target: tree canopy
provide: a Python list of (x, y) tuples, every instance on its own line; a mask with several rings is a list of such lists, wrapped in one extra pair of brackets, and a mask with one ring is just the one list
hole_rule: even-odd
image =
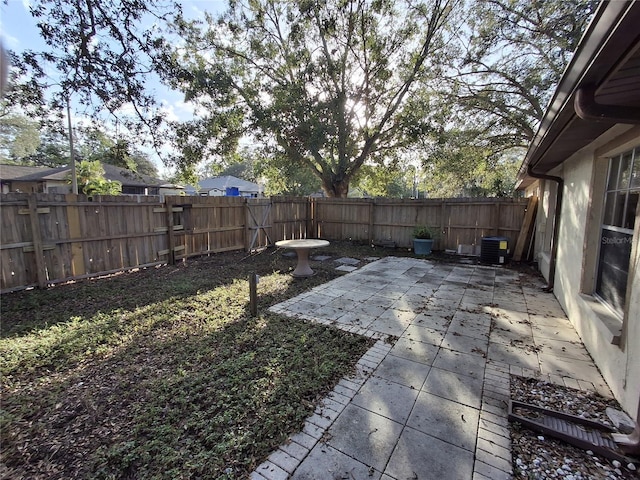
[(509, 196), (515, 185), (517, 169), (544, 113), (547, 104), (597, 4), (598, 0), (476, 0), (468, 3), (466, 29), (460, 30), (459, 49), (442, 79), (445, 88), (441, 90), (448, 121), (440, 124), (436, 135), (422, 140), (423, 162), (429, 188), (433, 195)]
[(585, 27), (599, 1), (595, 0), (477, 0), (471, 4), (468, 17), (469, 35), (465, 39), (451, 76), (451, 103), (461, 109), (467, 122), (475, 126), (478, 137), (485, 141), (492, 152), (518, 147), (526, 148), (533, 138), (551, 95), (581, 37)]
[[(290, 161), (304, 166), (321, 181), (323, 190), (330, 196), (347, 196), (351, 179), (365, 162), (380, 162), (428, 132), (432, 121), (428, 83), (435, 80), (444, 60), (451, 17), (459, 3), (455, 0), (405, 1), (378, 0), (370, 2), (359, 0), (342, 0), (289, 2), (269, 0), (232, 2), (228, 11), (217, 17), (208, 16), (204, 22), (183, 22), (180, 29), (185, 41), (175, 59), (177, 78), (175, 85), (184, 89), (187, 99), (196, 102), (206, 115), (183, 132), (185, 155), (213, 152), (247, 133), (264, 144), (275, 146)], [(207, 142), (213, 133), (224, 142)]]
[(40, 145), (40, 141), (39, 124), (25, 116), (9, 114), (0, 115), (0, 163), (17, 163), (21, 159), (36, 152)]
[(70, 96), (88, 115), (99, 115), (106, 113), (135, 132), (143, 132), (155, 136), (162, 119), (155, 93), (145, 88), (150, 75), (160, 75), (167, 29), (181, 10), (179, 4), (170, 0), (121, 0), (116, 2), (96, 0), (31, 0), (29, 9), (48, 48), (44, 51), (27, 50), (12, 56), (11, 86), (6, 93), (6, 102), (11, 105), (20, 105), (24, 111), (45, 121), (60, 115)]
[[(0, 116), (0, 163), (34, 166), (58, 167), (68, 165), (70, 160), (68, 135), (52, 123), (43, 125), (23, 115), (8, 114)], [(122, 136), (115, 137), (115, 135), (95, 126), (78, 126), (75, 133), (74, 158), (81, 160), (103, 163), (121, 167), (135, 173), (154, 177), (158, 176), (157, 168), (148, 155), (135, 145), (132, 140)]]
[(157, 169), (149, 157), (134, 145), (132, 141), (121, 136), (116, 137), (96, 127), (89, 127), (81, 130), (78, 141), (78, 156), (84, 160), (95, 161), (121, 167), (138, 174), (142, 174), (157, 177), (158, 173)]

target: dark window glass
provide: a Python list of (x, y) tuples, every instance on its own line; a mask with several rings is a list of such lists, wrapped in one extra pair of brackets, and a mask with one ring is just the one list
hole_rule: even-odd
[(138, 195), (144, 195), (145, 193), (145, 187), (135, 186), (124, 186), (123, 185), (121, 194)]
[(618, 159), (610, 159), (609, 168), (608, 179), (607, 190), (609, 191), (617, 189), (619, 167), (619, 163)]
[(614, 226), (622, 227), (623, 221), (624, 208), (626, 203), (626, 193), (617, 192), (615, 195), (616, 196), (615, 207), (613, 211), (613, 217), (611, 225)]
[(604, 208), (603, 219), (602, 223), (605, 225), (612, 225), (613, 221), (615, 205), (615, 200), (616, 196), (615, 192), (608, 192), (605, 197), (605, 203)]
[(633, 152), (629, 152), (623, 155), (620, 164), (620, 169), (618, 182), (617, 189), (621, 190), (629, 188), (629, 180), (631, 172), (631, 164), (633, 156)]
[(633, 230), (635, 226), (636, 212), (638, 201), (640, 195), (639, 192), (629, 192), (627, 200), (627, 205), (623, 227), (630, 230)]
[(601, 298), (617, 311), (622, 312), (624, 307), (627, 282), (629, 261), (633, 236), (625, 233), (603, 229), (602, 232), (600, 250), (600, 263), (597, 292)]
[(640, 189), (640, 152), (636, 149), (634, 158), (633, 165), (630, 182), (630, 189)]

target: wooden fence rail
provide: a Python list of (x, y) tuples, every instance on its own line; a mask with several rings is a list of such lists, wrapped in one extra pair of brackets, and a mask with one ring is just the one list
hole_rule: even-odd
[(458, 244), (478, 244), (482, 236), (497, 235), (509, 237), (513, 244), (518, 237), (527, 203), (526, 199), (456, 199), (434, 200), (342, 199), (283, 197), (252, 199), (233, 197), (88, 196), (67, 194), (25, 194), (12, 193), (0, 195), (0, 229), (1, 292), (5, 292), (118, 272), (131, 269), (171, 263), (188, 257), (235, 250), (249, 250), (274, 244), (278, 240), (294, 238), (324, 238), (330, 240), (352, 240), (368, 242), (393, 242), (401, 247), (410, 247), (413, 227), (419, 223), (438, 228), (442, 234), (434, 247), (442, 249), (456, 249)]

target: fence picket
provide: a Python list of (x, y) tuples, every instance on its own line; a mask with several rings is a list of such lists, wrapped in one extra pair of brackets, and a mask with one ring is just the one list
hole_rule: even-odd
[(32, 241), (34, 250), (33, 251), (35, 259), (37, 280), (38, 285), (41, 289), (47, 286), (47, 282), (46, 267), (44, 261), (44, 254), (41, 229), (40, 228), (39, 213), (38, 211), (37, 200), (35, 196), (29, 196), (28, 201), (28, 207), (30, 219)]

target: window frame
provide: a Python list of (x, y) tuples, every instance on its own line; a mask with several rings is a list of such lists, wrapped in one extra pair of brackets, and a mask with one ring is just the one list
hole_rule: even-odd
[[(598, 225), (598, 248), (595, 263), (595, 274), (592, 293), (595, 297), (621, 319), (623, 319), (628, 301), (628, 276), (632, 261), (634, 243), (638, 241), (634, 236), (634, 226), (637, 226), (638, 197), (640, 197), (640, 181), (637, 186), (632, 186), (634, 169), (640, 179), (640, 144), (613, 154), (607, 155), (607, 172), (601, 198), (601, 207)], [(618, 292), (622, 297), (622, 302), (616, 306), (605, 293), (601, 281), (605, 265), (612, 266), (603, 262), (604, 248), (611, 245), (604, 241), (605, 232), (611, 232), (616, 235), (622, 235), (629, 239), (620, 243), (629, 243), (629, 257), (626, 262), (627, 279), (624, 288)], [(624, 172), (622, 167), (628, 155), (628, 177), (625, 185), (621, 176)], [(621, 199), (624, 203), (621, 212), (618, 208), (618, 203)], [(634, 223), (628, 229), (628, 219), (632, 217)], [(636, 195), (636, 201), (634, 205), (630, 200), (632, 195)], [(613, 208), (609, 203), (611, 198), (614, 202)], [(614, 183), (612, 178), (614, 174), (616, 177)], [(630, 217), (628, 212), (633, 209)]]

